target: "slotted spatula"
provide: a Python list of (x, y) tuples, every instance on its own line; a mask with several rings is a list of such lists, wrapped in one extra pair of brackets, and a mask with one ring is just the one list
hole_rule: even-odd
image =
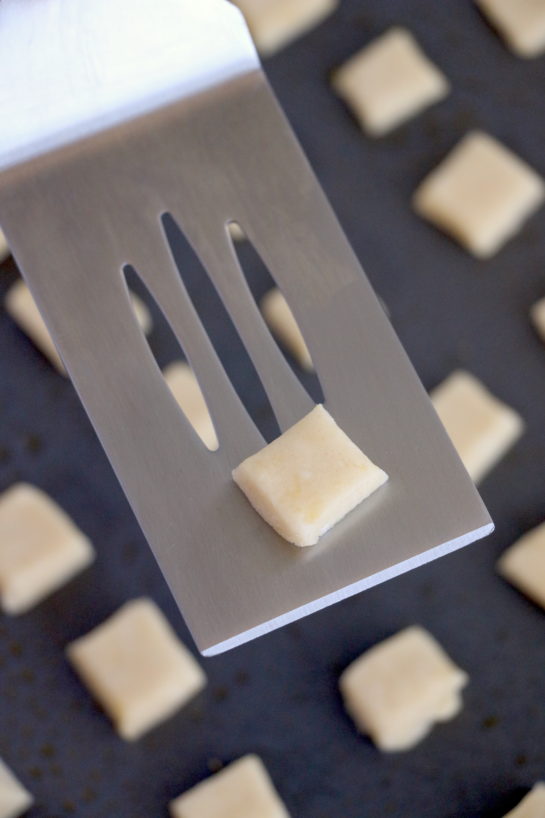
[[(0, 4), (0, 111), (0, 222), (76, 387), (201, 652), (218, 653), (475, 540), (492, 530), (492, 523), (376, 299), (268, 85), (239, 12), (224, 0), (3, 0)], [(268, 333), (246, 283), (228, 234), (228, 222), (239, 222), (287, 298), (307, 341), (325, 396), (325, 405), (348, 436), (391, 476), (389, 482), (310, 549), (299, 549), (283, 541), (254, 511), (231, 479), (231, 469), (265, 444), (226, 375), (190, 301), (164, 235), (160, 217), (167, 212), (177, 221), (215, 284), (259, 374), (282, 430), (310, 411), (312, 403)], [(137, 270), (173, 328), (202, 386), (221, 445), (217, 453), (207, 451), (172, 397), (132, 312), (122, 268), (129, 263)]]

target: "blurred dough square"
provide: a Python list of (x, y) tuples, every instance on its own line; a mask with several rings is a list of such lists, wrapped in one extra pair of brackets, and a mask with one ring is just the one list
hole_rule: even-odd
[(170, 803), (170, 811), (172, 818), (289, 818), (288, 813), (273, 785), (265, 767), (259, 757), (252, 755), (246, 755), (213, 776), (203, 781)]
[[(5, 298), (5, 306), (7, 311), (13, 319), (57, 369), (61, 374), (66, 375), (65, 369), (58, 352), (35, 301), (24, 280), (20, 279), (11, 286)], [(138, 321), (144, 333), (149, 333), (152, 325), (151, 316), (145, 304), (136, 294), (131, 293), (133, 308)]]
[(271, 55), (315, 26), (332, 13), (338, 4), (338, 0), (232, 0), (242, 12), (245, 18), (259, 53), (265, 56)]
[(67, 649), (68, 658), (90, 691), (109, 715), (120, 735), (127, 740), (134, 740), (172, 715), (203, 688), (206, 682), (204, 673), (193, 656), (180, 641), (159, 609), (150, 599), (141, 598), (127, 603), (102, 624), (70, 644)]
[(540, 337), (545, 341), (545, 296), (533, 305), (530, 311), (530, 317), (533, 324)]
[(368, 735), (382, 751), (398, 751), (410, 749), (426, 735), (435, 723), (450, 720), (460, 711), (462, 704), (460, 692), (468, 680), (467, 674), (455, 665), (432, 636), (420, 627), (412, 626), (374, 646), (353, 662), (341, 675), (339, 683), (346, 709), (361, 732)]
[(467, 372), (460, 370), (453, 373), (431, 393), (431, 398), (438, 415), (469, 474), (477, 484), (506, 453), (521, 435), (525, 426), (520, 416), (512, 409), (492, 395), (479, 380)]
[(465, 136), (437, 168), (426, 177), (415, 193), (413, 202), (416, 212), (456, 239), (475, 256), (485, 258), (493, 255), (505, 242), (516, 234), (524, 222), (542, 203), (545, 189), (542, 178), (522, 160), (496, 140), (482, 132), (472, 132)]
[(358, 52), (334, 73), (332, 83), (337, 93), (351, 106), (365, 131), (371, 136), (381, 136), (447, 95), (449, 88), (447, 79), (422, 51), (414, 37), (408, 30), (396, 27), (391, 29)]
[(310, 354), (301, 331), (289, 306), (281, 291), (276, 287), (265, 294), (260, 304), (261, 310), (267, 324), (273, 333), (288, 350), (303, 369), (307, 371), (313, 371), (313, 366)]
[(524, 797), (516, 807), (504, 816), (504, 818), (543, 818), (545, 815), (545, 782), (537, 782), (530, 792)]
[(89, 564), (94, 559), (94, 551), (89, 541), (55, 502), (39, 489), (24, 483), (18, 483), (0, 495), (0, 602), (4, 611), (11, 614), (18, 614), (28, 610), (65, 583)]
[(514, 53), (521, 57), (534, 57), (545, 51), (545, 0), (476, 0), (477, 4), (503, 38)]
[(189, 365), (182, 361), (174, 361), (163, 370), (163, 375), (177, 402), (191, 424), (203, 442), (209, 450), (216, 450), (218, 446), (218, 441), (211, 417), (197, 379)]
[[(0, 263), (9, 255), (9, 249), (4, 235), (0, 229)], [(0, 817), (1, 818), (1, 814)]]
[(33, 802), (32, 796), (21, 784), (4, 762), (0, 761), (0, 818), (18, 818), (29, 809)]
[(497, 568), (501, 575), (535, 602), (545, 608), (545, 522), (525, 534), (503, 553), (498, 562)]
[(388, 478), (387, 474), (372, 462), (340, 428), (323, 406), (318, 405), (302, 419), (265, 447), (242, 462), (233, 472), (233, 478), (257, 512), (285, 539), (299, 546), (309, 546), (315, 544), (321, 536), (385, 482)]

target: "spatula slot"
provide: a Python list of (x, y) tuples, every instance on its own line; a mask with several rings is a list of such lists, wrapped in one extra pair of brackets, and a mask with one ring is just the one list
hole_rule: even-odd
[[(227, 224), (228, 232), (241, 269), (244, 275), (249, 289), (257, 306), (261, 310), (260, 304), (264, 296), (278, 285), (273, 276), (239, 222), (232, 221)], [(271, 340), (275, 342), (308, 394), (315, 403), (323, 403), (324, 396), (318, 375), (314, 372), (306, 371), (300, 367), (286, 348), (269, 329)]]
[(204, 267), (172, 215), (166, 213), (161, 218), (164, 231), (174, 260), (188, 295), (217, 354), (232, 384), (245, 406), (249, 414), (266, 440), (271, 440), (278, 436), (279, 428), (269, 400), (255, 367), (225, 307)]

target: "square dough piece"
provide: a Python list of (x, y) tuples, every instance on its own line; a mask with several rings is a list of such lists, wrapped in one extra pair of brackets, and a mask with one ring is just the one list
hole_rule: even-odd
[(528, 58), (537, 56), (545, 50), (545, 0), (476, 0), (477, 4), (503, 38), (514, 53), (521, 57)]
[(30, 793), (26, 790), (6, 765), (5, 763), (0, 760), (0, 818), (18, 818), (32, 806), (33, 802), (33, 798)]
[(180, 407), (207, 448), (212, 451), (218, 449), (218, 440), (204, 397), (193, 371), (188, 364), (182, 361), (176, 361), (169, 365), (162, 371), (167, 383)]
[(243, 13), (259, 53), (264, 56), (270, 56), (315, 26), (332, 13), (338, 4), (338, 0), (232, 0)]
[(497, 565), (498, 572), (506, 579), (535, 602), (545, 609), (545, 522), (521, 537), (509, 548), (503, 554), (500, 558)]
[(67, 649), (68, 658), (90, 691), (111, 718), (119, 734), (126, 740), (134, 740), (172, 715), (207, 684), (205, 674), (193, 656), (179, 640), (166, 619), (152, 600), (141, 598), (127, 603), (97, 628), (70, 644)]
[(9, 255), (9, 249), (4, 235), (0, 229), (0, 263)]
[(276, 791), (263, 763), (257, 755), (246, 755), (213, 776), (197, 785), (171, 802), (169, 806), (172, 818), (289, 818), (289, 814)]
[(306, 343), (293, 314), (285, 298), (279, 289), (273, 287), (263, 298), (260, 305), (262, 313), (267, 324), (273, 333), (288, 350), (303, 369), (307, 371), (313, 371), (313, 363)]
[(332, 84), (336, 92), (350, 105), (365, 131), (372, 136), (382, 136), (448, 94), (449, 86), (447, 79), (426, 56), (411, 33), (405, 29), (396, 27), (391, 29), (353, 56), (333, 74)]
[(419, 626), (412, 626), (385, 640), (367, 651), (341, 674), (339, 684), (346, 708), (361, 732), (368, 735), (382, 751), (397, 751), (408, 750), (419, 742), (430, 730), (434, 723), (452, 719), (462, 708), (460, 692), (468, 680), (467, 674), (455, 665), (432, 636)]
[(431, 398), (438, 415), (469, 474), (476, 484), (480, 481), (506, 453), (521, 435), (524, 429), (524, 424), (520, 416), (512, 409), (492, 395), (479, 380), (467, 372), (460, 370), (453, 373), (431, 393)]
[(530, 318), (537, 332), (544, 342), (545, 340), (545, 296), (533, 305), (530, 311)]
[(539, 781), (516, 807), (504, 816), (504, 818), (543, 818), (545, 815), (545, 783)]
[[(9, 290), (5, 298), (5, 306), (7, 311), (13, 319), (50, 361), (61, 374), (66, 375), (66, 371), (40, 312), (29, 289), (23, 280), (19, 279)], [(131, 298), (136, 317), (144, 333), (148, 334), (151, 330), (152, 326), (151, 316), (147, 307), (139, 297), (131, 292)]]
[(387, 474), (369, 460), (339, 427), (322, 405), (318, 405), (306, 416), (261, 450), (243, 461), (233, 472), (233, 478), (255, 509), (282, 537), (298, 546), (314, 545), (320, 537), (388, 479)]
[(413, 197), (413, 206), (417, 213), (456, 239), (470, 252), (477, 257), (484, 258), (490, 257), (518, 232), (522, 224), (543, 202), (545, 188), (543, 180), (535, 171), (508, 149), (487, 134), (475, 131), (468, 133), (435, 170), (424, 179)]
[(27, 611), (86, 567), (94, 558), (94, 551), (90, 542), (55, 502), (39, 489), (24, 483), (18, 483), (0, 495), (0, 605), (7, 614), (18, 614)]

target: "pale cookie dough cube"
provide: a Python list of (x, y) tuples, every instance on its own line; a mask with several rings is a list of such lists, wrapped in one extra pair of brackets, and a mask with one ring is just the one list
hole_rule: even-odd
[(539, 782), (534, 785), (531, 791), (527, 794), (515, 808), (507, 813), (503, 818), (543, 818), (545, 815), (545, 783)]
[(210, 450), (217, 450), (219, 444), (213, 424), (202, 392), (198, 383), (197, 379), (189, 365), (181, 361), (176, 361), (169, 365), (162, 371), (167, 383), (180, 407), (205, 445)]
[(311, 412), (267, 446), (241, 463), (233, 472), (233, 478), (255, 509), (282, 537), (298, 546), (309, 546), (315, 544), (321, 536), (366, 498), (388, 480), (387, 474), (371, 462), (340, 428), (322, 405), (317, 405)]
[(533, 305), (530, 311), (530, 318), (539, 336), (545, 341), (545, 298), (542, 298)]
[(453, 373), (431, 393), (431, 399), (437, 413), (468, 472), (475, 483), (479, 482), (506, 453), (521, 435), (524, 429), (524, 424), (520, 416), (512, 409), (493, 396), (478, 379), (467, 372), (460, 370)]
[(172, 818), (289, 818), (289, 814), (274, 787), (265, 767), (259, 757), (252, 755), (246, 755), (213, 776), (203, 781), (171, 802), (169, 806)]
[(321, 22), (337, 7), (339, 0), (232, 0), (243, 13), (257, 48), (261, 55), (268, 56), (276, 52)]
[(0, 263), (9, 255), (9, 249), (4, 235), (0, 229)]
[(390, 131), (448, 94), (449, 86), (447, 79), (425, 55), (410, 32), (402, 28), (392, 28), (352, 57), (333, 74), (333, 88), (350, 105), (365, 131), (372, 136), (380, 136)]
[[(39, 310), (29, 289), (21, 278), (12, 285), (5, 298), (5, 308), (12, 318), (51, 362), (62, 375), (67, 373)], [(144, 333), (149, 333), (152, 325), (151, 316), (146, 306), (139, 297), (131, 292), (131, 298), (136, 317)]]
[(192, 655), (179, 640), (162, 613), (151, 600), (142, 598), (127, 603), (101, 625), (69, 645), (67, 649), (68, 658), (92, 694), (111, 718), (119, 734), (126, 740), (134, 740), (172, 715), (202, 689), (206, 683), (205, 674)]
[(543, 202), (545, 190), (543, 179), (523, 161), (496, 140), (482, 132), (471, 132), (458, 144), (436, 169), (425, 178), (414, 195), (413, 206), (417, 213), (456, 239), (475, 256), (482, 258), (490, 257), (518, 232), (522, 224)]
[(498, 31), (513, 52), (521, 57), (528, 58), (537, 56), (545, 50), (545, 0), (476, 0), (477, 4), (488, 18), (490, 22)]
[(32, 806), (34, 800), (31, 794), (27, 791), (10, 770), (5, 763), (0, 760), (0, 818), (18, 818)]
[(362, 733), (367, 734), (382, 751), (397, 751), (408, 750), (419, 742), (431, 729), (434, 724), (452, 719), (462, 707), (460, 692), (468, 680), (467, 674), (455, 665), (432, 636), (420, 627), (412, 626), (385, 640), (367, 651), (344, 671), (339, 682), (346, 709)]
[(61, 586), (86, 567), (94, 558), (94, 551), (89, 541), (55, 502), (39, 489), (27, 484), (18, 483), (0, 495), (0, 605), (7, 614), (19, 614), (25, 612)]
[(497, 564), (497, 569), (501, 575), (535, 602), (545, 608), (545, 522), (525, 534), (503, 553)]
[(228, 231), (230, 236), (232, 240), (239, 242), (246, 240), (246, 235), (242, 228), (238, 223), (233, 221), (228, 223)]
[(310, 354), (302, 334), (291, 310), (285, 298), (279, 289), (273, 288), (261, 300), (261, 310), (266, 322), (273, 333), (290, 352), (302, 368), (308, 371), (313, 371), (313, 366)]

